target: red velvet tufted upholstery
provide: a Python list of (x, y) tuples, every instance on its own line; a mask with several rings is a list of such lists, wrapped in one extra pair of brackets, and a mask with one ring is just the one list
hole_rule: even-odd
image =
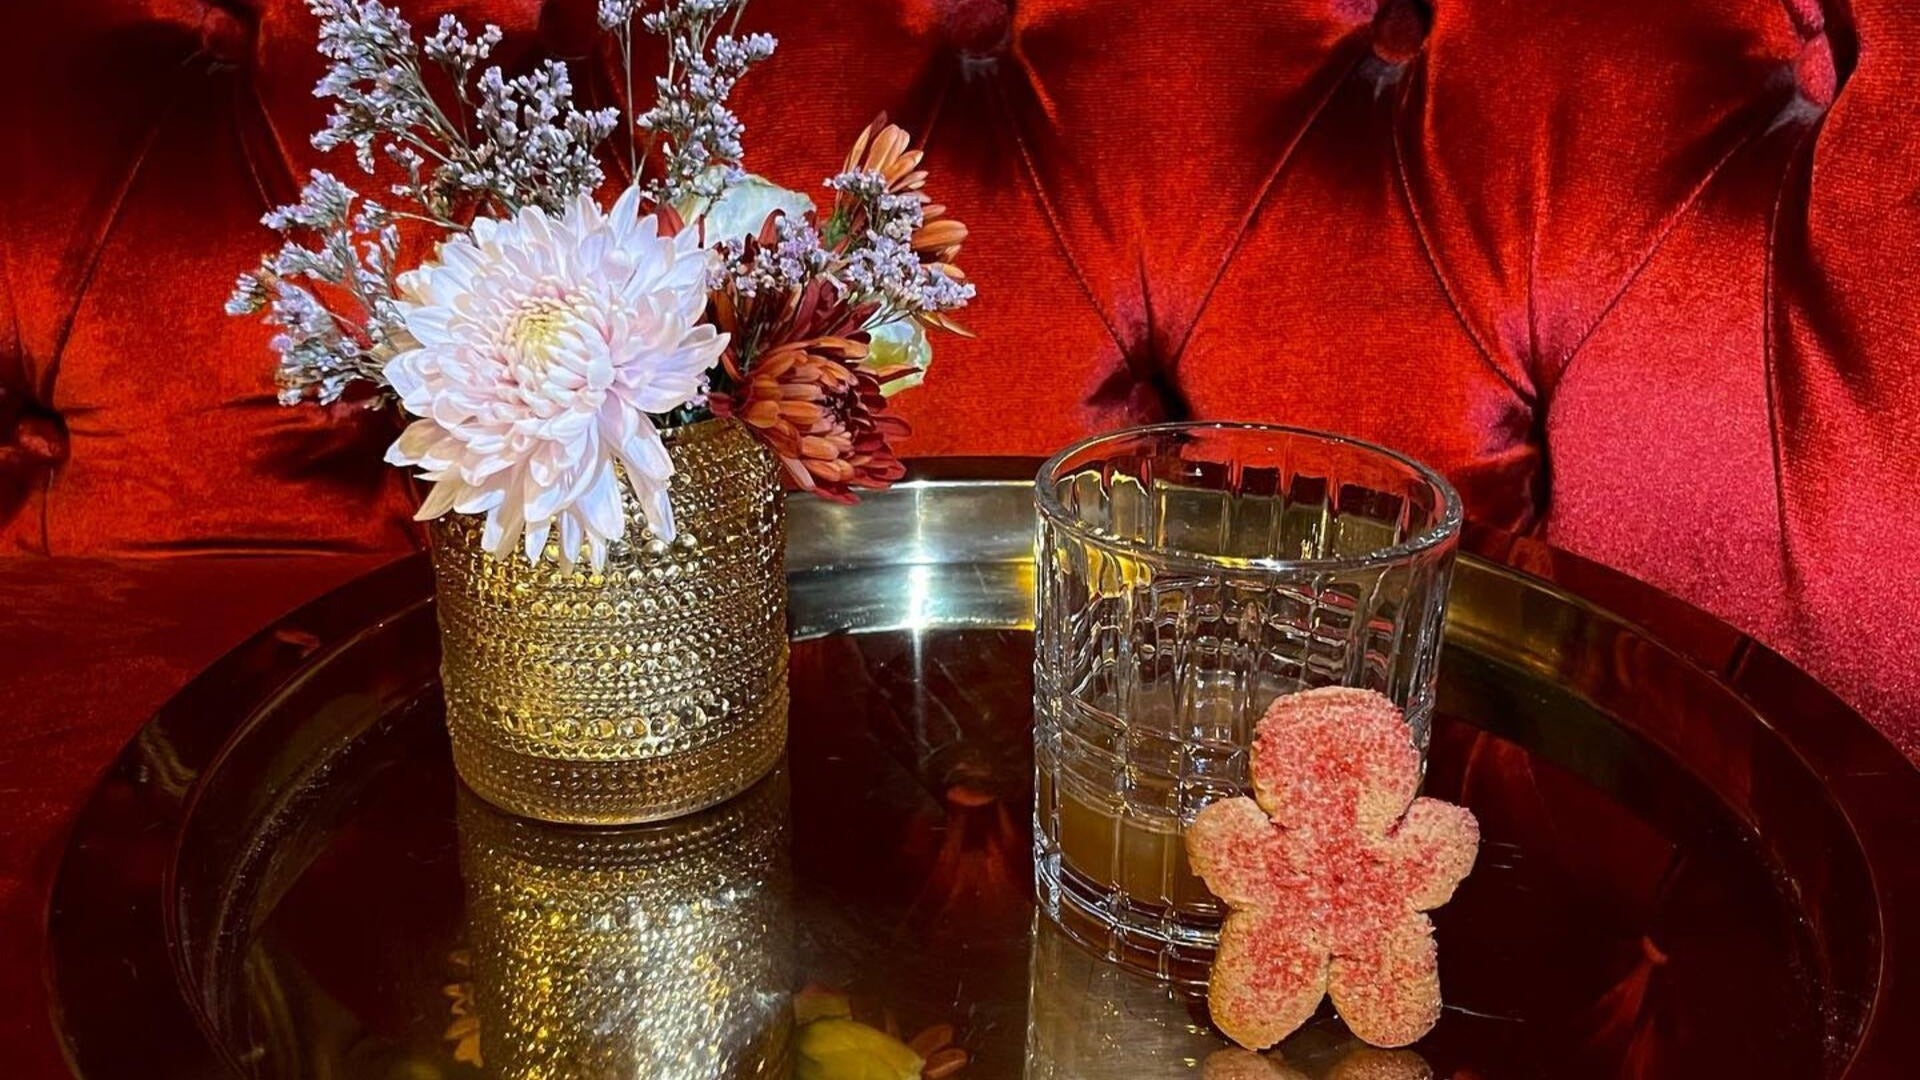
[[(1715, 611), (1810, 666), (1913, 748), (1920, 726), (1920, 325), (1912, 285), (1920, 263), (1920, 117), (1913, 98), (1920, 20), (1910, 0), (972, 0), (754, 0), (749, 18), (782, 37), (781, 54), (741, 88), (753, 165), (794, 186), (818, 182), (867, 118), (884, 108), (926, 136), (938, 196), (975, 230), (963, 260), (981, 286), (973, 342), (944, 341), (928, 387), (905, 400), (917, 455), (1046, 451), (1094, 429), (1180, 416), (1262, 419), (1330, 428), (1389, 443), (1442, 466), (1464, 490), (1473, 516), (1615, 564)], [(0, 547), (12, 556), (378, 551), (410, 545), (403, 485), (378, 459), (387, 420), (274, 406), (263, 329), (219, 313), (230, 279), (269, 242), (255, 219), (318, 160), (304, 138), (320, 121), (311, 20), (297, 0), (76, 0), (13, 13), (8, 26), (0, 233)], [(403, 4), (420, 26), (434, 7), (501, 23), (513, 41), (591, 60), (591, 0)], [(612, 80), (585, 70), (581, 82), (611, 94)]]

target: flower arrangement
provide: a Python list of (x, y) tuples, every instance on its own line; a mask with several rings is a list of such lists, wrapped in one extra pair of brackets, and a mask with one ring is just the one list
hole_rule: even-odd
[[(421, 40), (394, 8), (359, 0), (308, 0), (328, 69), (314, 92), (334, 105), (316, 149), (350, 148), (361, 173), (385, 180), (391, 207), (318, 170), (294, 202), (263, 218), (285, 242), (238, 282), (228, 312), (260, 315), (274, 327), (280, 401), (400, 408), (413, 417), (386, 455), (431, 483), (417, 518), (484, 514), (483, 546), (491, 556), (539, 558), (552, 541), (562, 564), (601, 567), (624, 528), (621, 485), (627, 485), (657, 540), (676, 536), (664, 430), (714, 417), (736, 417), (774, 452), (791, 486), (842, 501), (901, 477), (895, 444), (909, 429), (889, 408), (889, 395), (918, 383), (930, 361), (928, 330), (965, 333), (950, 317), (974, 296), (955, 260), (968, 231), (925, 194), (921, 153), (883, 115), (858, 137), (825, 205), (744, 171), (741, 123), (726, 104), (739, 78), (774, 52), (773, 37), (738, 30), (744, 0), (600, 0), (596, 15), (627, 91), (628, 111), (579, 107), (566, 63), (551, 59), (512, 76), (487, 62), (503, 35), (491, 25), (476, 34), (449, 15)], [(664, 38), (666, 63), (644, 112), (631, 99), (636, 33)], [(403, 252), (429, 252), (409, 267)]]

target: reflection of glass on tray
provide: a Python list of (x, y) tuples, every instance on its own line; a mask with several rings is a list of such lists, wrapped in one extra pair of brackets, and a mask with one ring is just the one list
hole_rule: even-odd
[(1036, 854), (1041, 903), (1069, 932), (1119, 961), (1184, 982), (1204, 981), (1221, 912), (1185, 862), (1181, 831), (1203, 805), (1245, 792), (1252, 725), (1276, 696), (1312, 686), (1344, 685), (1378, 689), (1406, 711), (1414, 743), (1425, 750), (1446, 595), (1460, 523), (1459, 498), (1432, 470), (1376, 446), (1304, 431), (1244, 425), (1180, 424), (1125, 431), (1080, 443), (1048, 462), (1039, 476), (1036, 692)]
[(1172, 990), (1152, 979), (1093, 957), (1074, 943), (1044, 917), (1035, 918), (1030, 957), (1026, 1080), (1124, 1080), (1185, 1074), (1176, 1066), (1203, 1058), (1228, 1045), (1207, 1023), (1203, 1001)]
[(1330, 1016), (1310, 1024), (1273, 1051), (1258, 1055), (1233, 1047), (1209, 1025), (1203, 998), (1090, 955), (1044, 918), (1036, 918), (1032, 936), (1025, 1080), (1154, 1080), (1177, 1077), (1212, 1080), (1431, 1080), (1433, 1073), (1419, 1054), (1408, 1050), (1385, 1051), (1365, 1046)]
[(669, 823), (613, 829), (568, 827), (509, 817), (461, 789), (458, 818), (481, 1052), (487, 1075), (508, 1078), (591, 1077), (615, 1080), (672, 1077), (690, 1080), (784, 1076), (791, 1067), (791, 874), (788, 841), (789, 788), (783, 769), (727, 803)]

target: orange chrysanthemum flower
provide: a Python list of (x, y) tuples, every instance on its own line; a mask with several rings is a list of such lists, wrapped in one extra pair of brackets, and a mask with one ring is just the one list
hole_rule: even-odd
[(730, 391), (713, 393), (709, 404), (716, 415), (737, 417), (756, 430), (777, 455), (794, 486), (836, 501), (854, 502), (856, 489), (881, 490), (901, 478), (905, 471), (891, 442), (910, 433), (908, 425), (889, 411), (883, 390), (884, 384), (912, 373), (908, 367), (876, 372), (862, 367), (868, 345), (853, 338), (826, 337), (783, 344), (761, 354), (742, 383)]
[[(959, 280), (962, 276), (953, 262), (969, 232), (962, 222), (945, 216), (946, 206), (933, 203), (923, 189), (929, 173), (920, 168), (925, 152), (910, 148), (910, 136), (904, 129), (890, 123), (883, 112), (859, 136), (846, 159), (842, 172), (862, 171), (877, 174), (885, 181), (887, 194), (908, 195), (920, 202), (923, 222), (912, 236), (912, 247), (925, 263), (942, 264), (943, 271)], [(865, 206), (844, 192), (836, 201), (835, 211), (859, 229), (864, 227)]]

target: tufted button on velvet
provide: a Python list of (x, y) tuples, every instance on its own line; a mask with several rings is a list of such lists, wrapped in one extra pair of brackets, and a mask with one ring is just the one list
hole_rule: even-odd
[(1191, 419), (1195, 411), (1179, 385), (1175, 373), (1160, 350), (1149, 339), (1141, 338), (1128, 346), (1115, 370), (1096, 387), (1088, 399), (1088, 404), (1109, 417), (1108, 426), (1124, 423), (1156, 423)]
[(0, 384), (0, 525), (5, 525), (19, 516), (34, 491), (42, 486), (47, 475), (65, 462), (68, 454), (68, 442), (65, 427), (58, 416), (47, 413), (19, 392)]
[(1419, 0), (1384, 0), (1376, 11), (1372, 23), (1372, 51), (1384, 62), (1395, 65), (1403, 64), (1414, 58), (1423, 46), (1430, 24), (1430, 10)]
[(1009, 0), (939, 0), (939, 5), (943, 35), (951, 46), (965, 56), (985, 56), (1002, 51), (1008, 42), (1011, 17)]
[(227, 65), (243, 65), (252, 54), (257, 14), (249, 9), (236, 10), (215, 4), (208, 4), (201, 19), (199, 30), (202, 54), (220, 64)]
[(1831, 40), (1826, 33), (1820, 32), (1808, 39), (1792, 65), (1798, 93), (1805, 101), (1822, 110), (1831, 106), (1837, 92), (1839, 82)]
[(29, 414), (20, 418), (13, 433), (12, 444), (28, 458), (47, 465), (58, 465), (67, 458), (68, 440), (65, 425), (58, 416), (43, 414)]
[(57, 466), (66, 460), (68, 453), (68, 437), (65, 424), (58, 415), (47, 411), (32, 402), (23, 402), (17, 397), (0, 390), (0, 460), (11, 459), (15, 464), (35, 468)]

